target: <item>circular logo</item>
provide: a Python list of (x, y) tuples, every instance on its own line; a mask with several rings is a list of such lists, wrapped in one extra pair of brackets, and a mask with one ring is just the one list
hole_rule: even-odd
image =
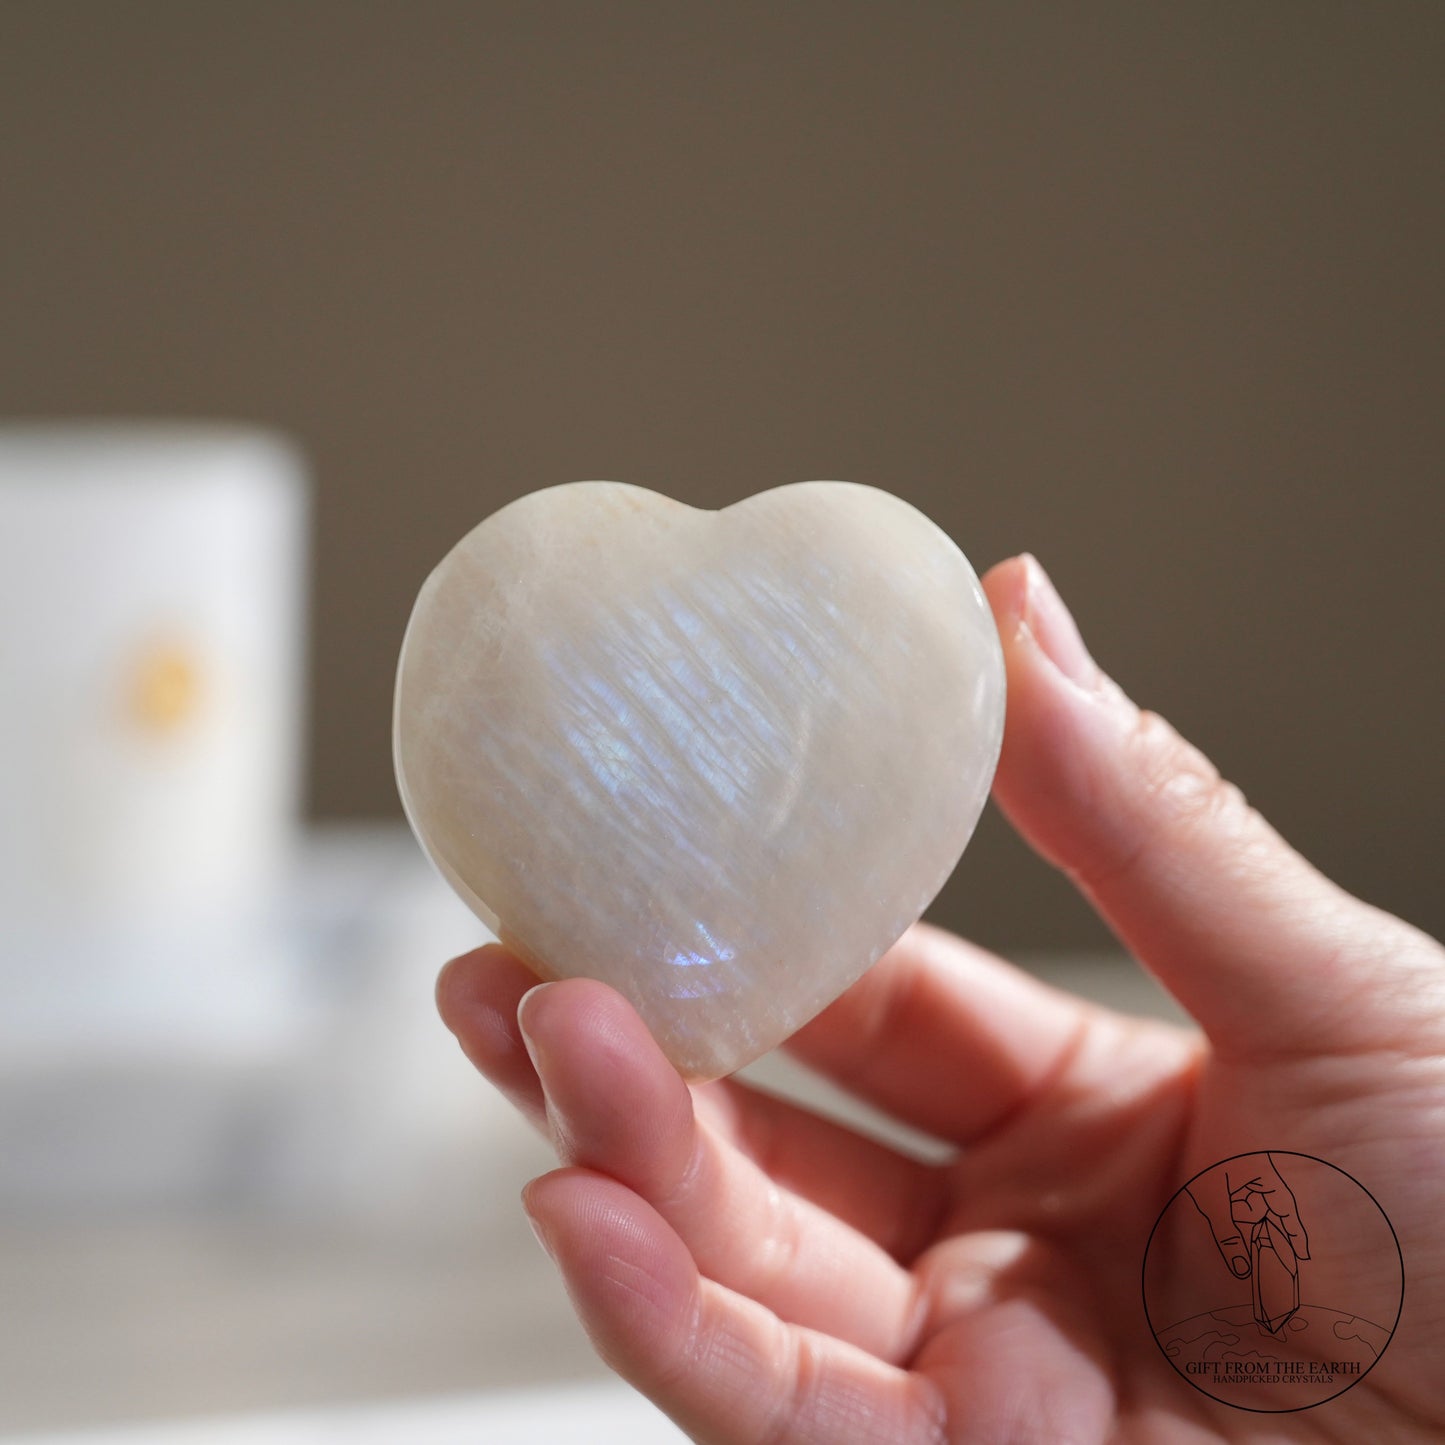
[(1347, 1172), (1313, 1156), (1285, 1150), (1236, 1155), (1200, 1172), (1173, 1196), (1154, 1226), (1144, 1255), (1143, 1292), (1148, 1323), (1168, 1362), (1191, 1385), (1225, 1404), (1252, 1411), (1284, 1413), (1319, 1405), (1358, 1384), (1380, 1358), (1398, 1323), (1403, 1293), (1403, 1259), (1393, 1228), (1373, 1196)]

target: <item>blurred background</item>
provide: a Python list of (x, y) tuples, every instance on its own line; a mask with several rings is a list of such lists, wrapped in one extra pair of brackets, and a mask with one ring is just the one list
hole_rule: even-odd
[[(10, 0), (0, 22), (0, 857), (0, 1433), (602, 1378), (514, 1204), (547, 1156), (467, 1073), (429, 1011), (435, 968), (480, 936), (401, 831), (390, 763), (390, 689), (410, 602), (431, 566), (475, 522), (525, 491), (580, 478), (624, 479), (708, 508), (806, 477), (864, 481), (903, 495), (949, 531), (979, 569), (1027, 548), (1053, 573), (1100, 662), (1207, 751), (1289, 838), (1344, 886), (1436, 933), (1445, 931), (1440, 849), (1445, 407), (1445, 9), (1434, 3), (983, 5), (182, 4)], [(1049, 973), (1162, 1010), (1082, 904), (990, 813), (931, 917)], [(524, 1397), (487, 1439), (571, 1437)], [(454, 1417), (346, 1426), (440, 1441)]]

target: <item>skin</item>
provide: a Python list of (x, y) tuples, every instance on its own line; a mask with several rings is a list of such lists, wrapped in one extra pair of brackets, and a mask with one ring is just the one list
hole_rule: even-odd
[[(1100, 673), (1042, 568), (1027, 556), (1000, 563), (984, 580), (1008, 660), (1008, 722), (994, 796), (1023, 838), (1067, 876), (1199, 1024), (1196, 1030), (1125, 1017), (1043, 985), (967, 942), (922, 923), (787, 1045), (795, 1057), (897, 1118), (959, 1146), (952, 1162), (925, 1164), (734, 1080), (684, 1084), (621, 995), (590, 979), (542, 983), (495, 944), (451, 961), (438, 982), (439, 1011), (471, 1060), (555, 1145), (562, 1166), (527, 1184), (522, 1202), (600, 1356), (699, 1441), (738, 1445), (972, 1442), (1425, 1441), (1445, 1432), (1445, 1232), (1437, 1222), (1445, 1174), (1445, 951), (1416, 929), (1345, 894), (1294, 853), (1197, 751)], [(1165, 1362), (1142, 1316), (1137, 1263), (1159, 1210), (1192, 1174), (1234, 1154), (1282, 1148), (1320, 1156), (1366, 1183), (1396, 1228), (1408, 1281), (1398, 1331), (1379, 1365), (1346, 1395), (1302, 1413), (1265, 1415), (1236, 1410), (1189, 1387)]]

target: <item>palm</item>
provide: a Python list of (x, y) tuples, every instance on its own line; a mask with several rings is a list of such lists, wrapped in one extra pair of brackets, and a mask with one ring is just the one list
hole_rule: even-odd
[[(1076, 1420), (1092, 1419), (1096, 1438), (1178, 1441), (1188, 1424), (1204, 1438), (1252, 1439), (1266, 1422), (1277, 1439), (1437, 1439), (1445, 1398), (1419, 1331), (1402, 1330), (1378, 1371), (1320, 1413), (1263, 1417), (1228, 1408), (1184, 1386), (1161, 1355), (1140, 1308), (1139, 1271), (1145, 1239), (1164, 1205), (1188, 1175), (1182, 1162), (1224, 1159), (1246, 1138), (1308, 1139), (1323, 1158), (1349, 1158), (1399, 1216), (1419, 1222), (1418, 1238), (1429, 1238), (1432, 1203), (1445, 1179), (1420, 1177), (1416, 1163), (1434, 1152), (1429, 1138), (1406, 1139), (1396, 1125), (1411, 1114), (1409, 1094), (1433, 1073), (1438, 1098), (1445, 1099), (1445, 1065), (1425, 1060), (1409, 1081), (1374, 1057), (1256, 1064), (1221, 1062), (1190, 1032), (1094, 1013), (1068, 1066), (1030, 1103), (971, 1147), (963, 1161), (947, 1170), (946, 1205), (910, 1264), (931, 1307), (909, 1367), (935, 1381), (958, 1439), (972, 1439), (979, 1421), (995, 1426), (997, 1438), (1061, 1438), (1040, 1391), (1041, 1374), (1052, 1370)], [(1410, 1259), (1412, 1295), (1427, 1300), (1440, 1291), (1445, 1264), (1438, 1255)], [(1342, 1107), (1323, 1112), (1316, 1102), (1320, 1067), (1331, 1071)]]

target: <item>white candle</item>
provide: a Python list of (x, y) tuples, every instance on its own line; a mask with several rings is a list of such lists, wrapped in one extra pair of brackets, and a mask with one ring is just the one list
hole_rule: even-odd
[(131, 935), (232, 918), (253, 909), (271, 886), (296, 833), (302, 752), (306, 485), (299, 455), (284, 441), (263, 431), (215, 425), (94, 423), (0, 427), (0, 921), (0, 935), (35, 937), (97, 927)]

